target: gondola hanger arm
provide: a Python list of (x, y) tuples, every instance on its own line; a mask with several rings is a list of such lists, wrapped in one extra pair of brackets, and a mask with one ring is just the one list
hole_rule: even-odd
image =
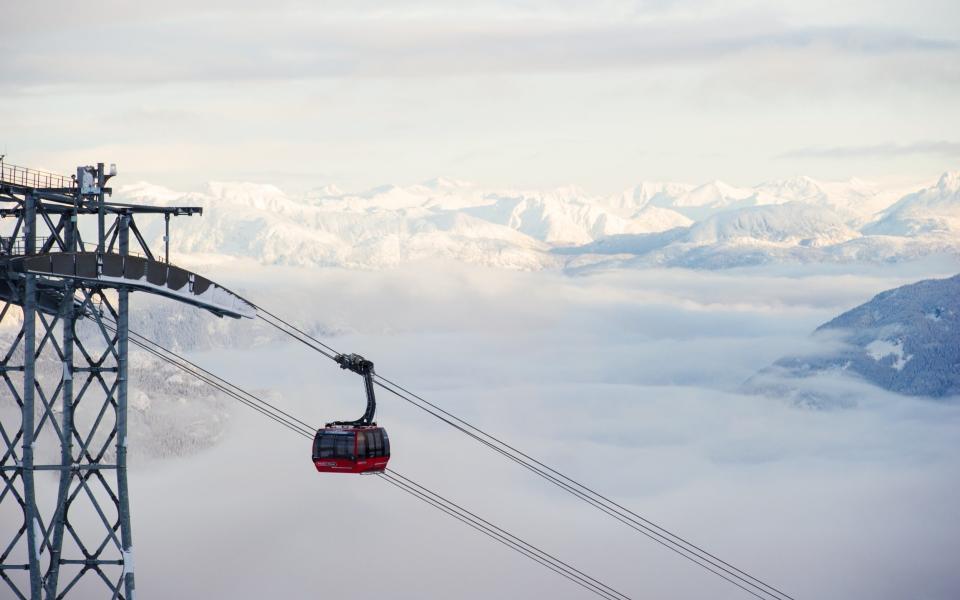
[(364, 380), (367, 402), (366, 409), (362, 417), (354, 421), (340, 421), (327, 424), (327, 426), (334, 425), (362, 426), (375, 425), (374, 420), (376, 408), (376, 403), (373, 378), (375, 373), (374, 368), (374, 363), (355, 353), (349, 354), (338, 354), (334, 359), (342, 368), (360, 374)]

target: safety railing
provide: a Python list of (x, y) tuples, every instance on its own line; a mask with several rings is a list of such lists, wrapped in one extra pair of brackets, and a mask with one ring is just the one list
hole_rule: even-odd
[[(22, 256), (26, 254), (26, 244), (27, 238), (24, 236), (18, 236), (14, 238), (8, 237), (0, 236), (0, 255), (13, 256)], [(35, 238), (35, 249), (37, 253), (42, 249), (44, 244), (49, 240), (49, 236), (39, 236)], [(86, 242), (83, 249), (77, 248), (81, 252), (91, 252), (96, 250), (96, 244)], [(143, 258), (148, 258), (142, 252), (130, 250), (127, 255)], [(162, 263), (166, 263), (164, 255), (154, 255), (153, 260)], [(54, 243), (50, 251), (53, 252), (62, 252), (58, 244)], [(119, 254), (119, 250), (115, 242), (112, 253)]]
[[(11, 255), (21, 255), (25, 254), (26, 248), (26, 238), (23, 236), (19, 236), (15, 238), (0, 236), (0, 254)], [(43, 244), (42, 240), (38, 239), (36, 243)]]
[[(21, 256), (26, 254), (27, 238), (24, 236), (18, 236), (14, 238), (8, 237), (0, 236), (0, 254), (5, 254), (15, 256)], [(34, 243), (36, 251), (40, 250), (49, 238), (37, 236)]]
[(73, 187), (75, 183), (74, 178), (64, 176), (39, 170), (22, 167), (4, 163), (0, 163), (0, 182), (15, 185), (39, 189), (56, 188), (60, 189)]

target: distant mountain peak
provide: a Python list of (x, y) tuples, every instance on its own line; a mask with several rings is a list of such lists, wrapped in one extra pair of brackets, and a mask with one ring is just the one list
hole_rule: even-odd
[(947, 171), (942, 174), (938, 181), (936, 187), (944, 193), (957, 193), (960, 189), (960, 171)]
[(311, 190), (309, 195), (330, 198), (342, 197), (345, 194), (343, 190), (335, 184), (328, 184)]
[(823, 192), (820, 182), (806, 175), (799, 175), (788, 178), (779, 180), (768, 181), (758, 185), (756, 189), (780, 192), (786, 192), (794, 196), (798, 194), (809, 195), (822, 194)]
[(878, 219), (864, 227), (864, 233), (914, 237), (922, 235), (934, 235), (954, 237), (960, 236), (960, 172), (953, 171), (942, 174), (936, 184), (903, 197), (882, 213)]
[(740, 196), (749, 195), (749, 190), (737, 187), (724, 181), (717, 179), (715, 179), (696, 188), (697, 189), (714, 189), (719, 191), (725, 195), (731, 195)]
[(278, 187), (272, 184), (265, 184), (249, 182), (221, 181), (211, 181), (206, 183), (205, 188), (206, 193), (217, 198), (224, 199), (235, 198), (239, 196), (247, 197), (278, 196), (285, 196), (284, 192)]
[(472, 183), (467, 181), (445, 177), (436, 177), (421, 183), (422, 186), (435, 191), (446, 190), (455, 190), (465, 188), (473, 187)]

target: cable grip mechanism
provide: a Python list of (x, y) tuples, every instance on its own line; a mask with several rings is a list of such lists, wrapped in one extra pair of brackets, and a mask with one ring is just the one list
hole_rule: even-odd
[(376, 404), (373, 379), (374, 373), (374, 363), (355, 353), (349, 354), (338, 354), (334, 359), (342, 368), (360, 374), (364, 379), (365, 390), (367, 399), (366, 409), (362, 417), (354, 421), (339, 421), (327, 424), (327, 426), (335, 425), (352, 426), (375, 426), (374, 418), (376, 409)]

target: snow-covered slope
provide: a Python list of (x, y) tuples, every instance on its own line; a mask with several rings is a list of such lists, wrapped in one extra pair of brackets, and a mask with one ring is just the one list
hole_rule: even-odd
[(947, 279), (923, 281), (883, 292), (866, 303), (846, 312), (818, 328), (815, 335), (835, 341), (833, 351), (822, 355), (782, 358), (772, 369), (791, 377), (805, 377), (831, 371), (855, 374), (878, 386), (904, 394), (943, 397), (960, 395), (960, 274)]
[(834, 210), (794, 201), (782, 204), (757, 206), (721, 212), (686, 227), (649, 235), (629, 235), (611, 236), (577, 248), (558, 250), (565, 255), (578, 255), (577, 266), (581, 268), (590, 265), (677, 266), (709, 269), (783, 262), (886, 262), (910, 259), (935, 253), (960, 253), (960, 239), (949, 241), (906, 239), (877, 236), (865, 236), (847, 224), (846, 219)]
[(734, 209), (796, 202), (829, 209), (843, 218), (850, 226), (857, 227), (873, 219), (878, 212), (886, 208), (898, 198), (896, 191), (883, 189), (858, 179), (839, 182), (822, 182), (803, 175), (787, 179), (765, 182), (752, 188), (739, 188), (717, 180), (679, 193), (664, 191), (651, 198), (650, 204), (674, 210), (696, 220), (700, 220), (716, 214)]
[[(204, 192), (173, 196), (166, 190), (142, 184), (123, 189), (124, 198), (146, 203), (198, 205), (204, 207), (204, 216), (178, 220), (171, 245), (175, 252), (193, 254), (219, 254), (254, 258), (266, 264), (280, 264), (377, 268), (425, 258), (445, 258), (500, 267), (522, 269), (540, 269), (552, 266), (556, 262), (547, 253), (548, 245), (509, 227), (477, 218), (467, 213), (426, 206), (437, 199), (429, 195), (417, 195), (408, 190), (386, 189), (367, 198), (360, 197), (292, 199), (270, 186), (219, 183), (209, 185)], [(147, 233), (157, 243), (163, 236), (158, 222)]]
[[(742, 189), (717, 181), (699, 186), (673, 183), (642, 183), (610, 197), (591, 196), (575, 186), (550, 190), (487, 190), (466, 182), (440, 178), (410, 186), (385, 186), (350, 194), (330, 185), (292, 196), (273, 186), (247, 183), (210, 183), (201, 192), (181, 193), (144, 183), (127, 186), (116, 195), (118, 200), (155, 204), (200, 205), (204, 216), (175, 220), (172, 252), (250, 258), (266, 264), (380, 268), (411, 261), (445, 259), (511, 269), (588, 268), (609, 263), (717, 268), (782, 261), (804, 262), (899, 261), (937, 253), (960, 254), (959, 176), (946, 173), (937, 184), (895, 201), (891, 191), (856, 180), (833, 183), (798, 177)], [(145, 224), (150, 241), (162, 241), (162, 223)]]
[(648, 205), (635, 213), (632, 218), (632, 225), (631, 230), (638, 233), (654, 233), (668, 230), (680, 227), (687, 227), (694, 223), (692, 220), (677, 212), (672, 210), (652, 205)]
[(864, 227), (863, 231), (868, 234), (916, 237), (925, 235), (948, 236), (955, 237), (960, 235), (960, 172), (949, 172), (942, 175), (937, 184), (906, 196), (897, 202), (882, 214), (880, 218)]
[(831, 209), (815, 207), (796, 202), (754, 207), (722, 212), (693, 225), (685, 237), (686, 242), (697, 245), (722, 244), (765, 244), (793, 246), (818, 247), (840, 243), (859, 237), (859, 233), (847, 227), (841, 218)]
[(748, 206), (755, 204), (755, 193), (752, 189), (734, 187), (721, 181), (713, 181), (688, 190), (678, 195), (658, 194), (651, 199), (651, 205), (676, 211), (693, 220), (702, 219), (726, 210)]
[(660, 231), (674, 227), (687, 225), (692, 222), (676, 212), (647, 205), (626, 217), (580, 195), (563, 198), (553, 193), (519, 193), (515, 195), (490, 194), (487, 198), (494, 200), (492, 204), (464, 209), (467, 213), (493, 223), (504, 225), (538, 240), (554, 244), (583, 244), (606, 236), (627, 233), (643, 233)]
[(855, 178), (847, 181), (831, 182), (818, 181), (808, 177), (801, 176), (784, 180), (769, 182), (757, 186), (758, 204), (766, 204), (786, 202), (799, 202), (819, 207), (829, 208), (842, 218), (850, 227), (857, 228), (874, 219), (879, 212), (888, 207), (900, 197), (899, 190), (895, 188), (885, 189)]
[(650, 206), (670, 205), (673, 199), (677, 198), (692, 190), (694, 186), (686, 184), (670, 182), (643, 182), (638, 185), (627, 189), (620, 193), (609, 196), (600, 200), (602, 205), (615, 211), (622, 216), (631, 216)]

